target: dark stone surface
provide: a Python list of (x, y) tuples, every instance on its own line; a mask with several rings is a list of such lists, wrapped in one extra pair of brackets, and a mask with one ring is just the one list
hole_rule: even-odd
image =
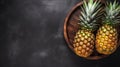
[(120, 57), (120, 52), (119, 54), (120, 49), (118, 49), (115, 53), (104, 59), (93, 61), (84, 59), (77, 56), (69, 49), (64, 39), (63, 34), (63, 28), (64, 20), (67, 14), (72, 7), (80, 1), (81, 0), (0, 0), (0, 67), (119, 67)]

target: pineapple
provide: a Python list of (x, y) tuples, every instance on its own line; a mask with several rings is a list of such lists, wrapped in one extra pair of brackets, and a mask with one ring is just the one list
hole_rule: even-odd
[(113, 3), (109, 2), (110, 3), (107, 2), (105, 9), (105, 11), (104, 16), (105, 16), (103, 20), (102, 26), (98, 29), (96, 36), (96, 50), (101, 54), (109, 55), (109, 54), (113, 53), (116, 49), (117, 48), (118, 34), (115, 26), (116, 26), (117, 23), (118, 25), (120, 18), (119, 20), (120, 16), (118, 15), (120, 12), (120, 4), (119, 6), (118, 2), (114, 1)]
[(100, 5), (101, 7), (100, 1), (96, 1), (90, 0), (88, 2), (84, 1), (83, 2), (83, 6), (81, 7), (81, 11), (79, 17), (80, 23), (79, 21), (80, 27), (78, 31), (77, 31), (73, 41), (74, 51), (78, 56), (83, 57), (87, 57), (91, 55), (93, 51), (94, 48), (95, 36), (93, 33), (97, 26), (96, 20), (99, 18), (100, 18), (100, 13), (99, 13), (101, 10)]

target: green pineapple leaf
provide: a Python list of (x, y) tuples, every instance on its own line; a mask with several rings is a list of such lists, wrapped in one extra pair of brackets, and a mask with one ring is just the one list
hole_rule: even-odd
[(101, 17), (102, 13), (102, 11), (100, 14), (101, 9), (101, 5), (100, 1), (96, 0), (97, 1), (91, 0), (90, 0), (87, 2), (84, 0), (83, 1), (83, 6), (81, 6), (81, 11), (79, 16), (80, 24), (82, 26), (79, 26), (83, 28), (86, 29), (84, 28), (88, 29), (92, 29), (92, 30), (96, 29), (96, 28), (98, 25), (97, 20)]

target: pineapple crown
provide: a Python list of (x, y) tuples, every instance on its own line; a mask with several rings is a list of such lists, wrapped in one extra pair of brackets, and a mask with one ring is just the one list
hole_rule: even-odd
[(87, 2), (84, 0), (83, 2), (83, 6), (81, 8), (81, 13), (80, 11), (81, 15), (79, 15), (79, 17), (80, 23), (79, 23), (82, 29), (83, 28), (87, 29), (85, 28), (93, 30), (96, 29), (96, 28), (98, 24), (96, 22), (97, 19), (101, 17), (99, 16), (103, 15), (101, 13), (103, 12), (100, 12), (101, 10), (100, 6), (101, 7), (100, 1), (95, 0), (97, 1), (90, 0)]
[(105, 11), (104, 15), (105, 17), (104, 21), (105, 19), (104, 23), (107, 24), (113, 25), (119, 23), (120, 17), (119, 15), (120, 11), (120, 7), (119, 3), (115, 0), (112, 4), (112, 2), (107, 2), (106, 4)]

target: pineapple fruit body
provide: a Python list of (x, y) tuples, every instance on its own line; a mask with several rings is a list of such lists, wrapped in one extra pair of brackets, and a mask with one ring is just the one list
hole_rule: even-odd
[(83, 57), (87, 57), (91, 55), (93, 51), (94, 47), (94, 43), (95, 37), (93, 33), (92, 34), (91, 30), (78, 30), (78, 31), (75, 36), (74, 39), (74, 40), (73, 44), (75, 53), (79, 56)]
[(116, 28), (110, 25), (106, 24), (104, 25), (101, 27), (100, 27), (96, 36), (96, 49), (99, 53), (108, 55), (109, 54), (113, 53), (116, 49), (117, 45), (117, 38), (118, 34), (117, 36), (117, 30), (115, 29)]
[(80, 20), (79, 25), (80, 23), (79, 29), (74, 38), (73, 44), (74, 48), (73, 48), (75, 53), (79, 56), (82, 57), (88, 57), (93, 53), (95, 40), (95, 36), (93, 32), (95, 31), (97, 26), (97, 22), (96, 22), (99, 17), (100, 19), (100, 13), (101, 15), (100, 10), (101, 12), (100, 5), (101, 7), (100, 1), (89, 0), (87, 3), (86, 0), (84, 0), (83, 3), (83, 5), (81, 7), (81, 11), (79, 17), (79, 22)]
[(115, 27), (119, 22), (120, 24), (119, 20), (120, 22), (120, 15), (119, 17), (120, 11), (120, 7), (119, 3), (115, 0), (112, 4), (112, 2), (108, 2), (106, 5), (104, 15), (106, 17), (103, 17), (103, 21), (102, 25), (99, 29), (96, 36), (96, 47), (97, 51), (101, 54), (106, 54), (107, 55), (111, 54), (115, 51), (117, 47), (118, 35), (117, 31)]

